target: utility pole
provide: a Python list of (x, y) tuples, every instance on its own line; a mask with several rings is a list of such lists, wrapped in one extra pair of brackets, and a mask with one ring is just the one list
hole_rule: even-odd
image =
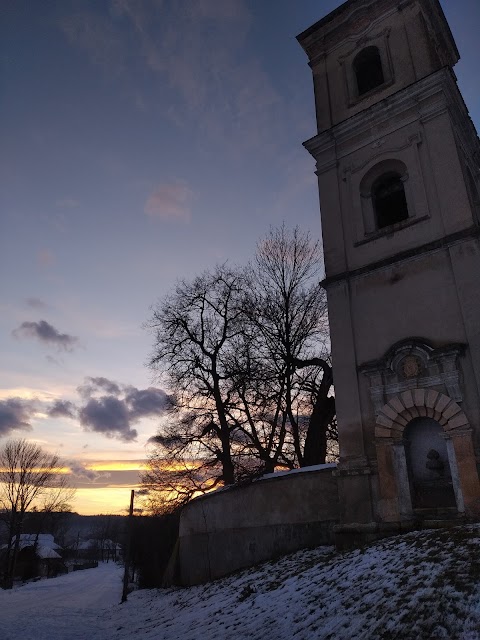
[(124, 570), (123, 589), (121, 603), (126, 602), (127, 596), (129, 577), (130, 562), (131, 544), (133, 518), (134, 490), (131, 490), (129, 513), (127, 525), (127, 537), (125, 550), (124, 565)]

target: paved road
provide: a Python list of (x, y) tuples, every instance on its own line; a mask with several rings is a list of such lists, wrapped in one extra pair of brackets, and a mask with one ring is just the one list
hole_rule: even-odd
[(76, 572), (60, 577), (36, 582), (8, 591), (0, 591), (0, 640), (94, 640), (108, 637), (102, 619), (109, 610), (120, 602), (122, 587), (122, 569), (111, 562), (92, 569)]

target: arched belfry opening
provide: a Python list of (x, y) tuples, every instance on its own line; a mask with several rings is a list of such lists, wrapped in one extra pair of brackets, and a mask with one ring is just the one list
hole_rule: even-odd
[(382, 175), (376, 180), (372, 186), (372, 197), (376, 219), (376, 228), (381, 229), (386, 227), (408, 219), (408, 209), (403, 180), (401, 175), (397, 172), (389, 172)]
[(444, 430), (438, 421), (429, 417), (418, 417), (409, 422), (404, 432), (404, 442), (412, 507), (414, 511), (456, 508), (456, 504), (451, 469)]
[(378, 47), (370, 46), (365, 48), (356, 55), (353, 62), (353, 67), (355, 74), (357, 85), (358, 95), (361, 96), (376, 88), (384, 83), (384, 76), (381, 57)]

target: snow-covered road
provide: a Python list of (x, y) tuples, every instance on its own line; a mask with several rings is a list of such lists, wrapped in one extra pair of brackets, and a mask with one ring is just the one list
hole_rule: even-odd
[(105, 563), (96, 568), (72, 573), (54, 579), (44, 580), (17, 588), (11, 591), (0, 591), (0, 639), (5, 640), (88, 640), (104, 639), (109, 636), (103, 624), (103, 614), (120, 602), (122, 587), (122, 568), (112, 563)]

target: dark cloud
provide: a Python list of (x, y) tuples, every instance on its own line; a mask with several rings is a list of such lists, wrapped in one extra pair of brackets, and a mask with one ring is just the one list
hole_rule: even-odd
[(61, 333), (54, 327), (45, 320), (41, 320), (37, 322), (31, 322), (25, 321), (16, 329), (12, 332), (15, 337), (29, 337), (34, 338), (48, 345), (52, 345), (58, 348), (59, 350), (70, 351), (78, 344), (78, 338), (65, 333)]
[(108, 437), (117, 438), (126, 442), (135, 440), (138, 434), (136, 430), (131, 428), (128, 409), (125, 401), (119, 399), (112, 395), (98, 398), (90, 398), (85, 406), (80, 409), (79, 415), (81, 425), (90, 431), (101, 433)]
[(103, 377), (86, 377), (83, 384), (76, 388), (78, 392), (83, 398), (91, 398), (95, 393), (104, 392), (110, 395), (117, 396), (121, 394), (122, 390), (121, 386), (115, 382)]
[(125, 396), (125, 401), (128, 405), (130, 418), (134, 420), (144, 417), (158, 415), (162, 413), (172, 405), (170, 397), (162, 390), (157, 388), (151, 387), (141, 390), (130, 386)]
[(158, 416), (165, 412), (171, 405), (171, 398), (161, 389), (151, 387), (144, 389), (139, 389), (131, 385), (123, 385), (103, 377), (87, 377), (77, 389), (85, 404), (79, 409), (80, 424), (87, 430), (99, 433), (128, 442), (135, 439), (139, 433), (131, 426), (142, 418)]
[(20, 399), (22, 398), (13, 397), (0, 401), (0, 436), (8, 435), (12, 430), (32, 430), (30, 422), (36, 409), (36, 405), (35, 401)]
[(68, 401), (60, 400), (56, 400), (47, 410), (48, 415), (55, 418), (59, 417), (63, 417), (74, 418), (76, 415), (76, 407), (72, 402)]

